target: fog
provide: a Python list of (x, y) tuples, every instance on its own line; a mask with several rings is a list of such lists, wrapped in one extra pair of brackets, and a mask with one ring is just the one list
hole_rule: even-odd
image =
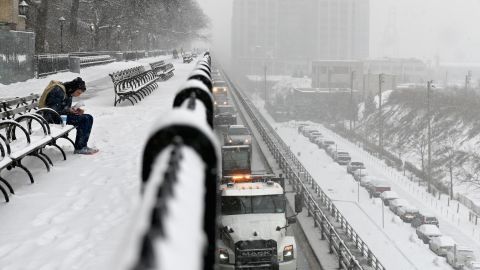
[[(477, 33), (477, 27), (480, 23), (480, 17), (477, 13), (480, 9), (480, 0), (464, 0), (460, 1), (446, 0), (370, 0), (370, 57), (413, 57), (428, 61), (435, 61), (437, 54), (441, 62), (469, 63), (474, 62), (480, 62), (480, 52), (478, 48), (480, 44), (480, 37)], [(211, 20), (213, 39), (213, 46), (216, 52), (225, 55), (230, 53), (230, 42), (232, 7), (233, 0), (198, 0)]]

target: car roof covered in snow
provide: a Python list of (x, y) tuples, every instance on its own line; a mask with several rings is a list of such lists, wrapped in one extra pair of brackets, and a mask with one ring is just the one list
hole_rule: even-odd
[(426, 235), (442, 235), (442, 234), (437, 226), (432, 224), (423, 224), (416, 229), (419, 231), (420, 231)]
[(440, 236), (433, 239), (431, 240), (440, 246), (444, 247), (447, 246), (454, 246), (455, 244), (455, 243), (452, 237), (448, 236)]

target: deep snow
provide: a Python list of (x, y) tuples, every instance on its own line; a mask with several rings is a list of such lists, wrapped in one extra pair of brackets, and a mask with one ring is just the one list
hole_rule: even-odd
[[(147, 65), (164, 57), (143, 59), (136, 61), (115, 63), (83, 69), (81, 74), (63, 73), (9, 85), (0, 85), (0, 97), (22, 96), (31, 93), (40, 93), (50, 80), (70, 80), (80, 75), (87, 83), (87, 92), (79, 99), (85, 102), (85, 110), (94, 116), (94, 126), (89, 144), (99, 148), (100, 152), (93, 156), (82, 156), (72, 155), (73, 147), (67, 142), (62, 142), (67, 150), (67, 161), (62, 161), (59, 153), (54, 150), (48, 151), (53, 158), (54, 164), (50, 173), (36, 160), (27, 160), (26, 164), (32, 168), (36, 183), (31, 186), (26, 175), (19, 170), (3, 171), (2, 175), (12, 183), (16, 192), (9, 203), (0, 202), (0, 269), (5, 270), (20, 270), (109, 269), (120, 249), (129, 248), (121, 245), (128, 234), (128, 225), (139, 202), (140, 159), (146, 139), (156, 119), (163, 117), (172, 106), (174, 94), (192, 70), (195, 63), (184, 64), (177, 60), (173, 60), (176, 69), (174, 77), (168, 81), (159, 83), (159, 88), (135, 106), (126, 103), (113, 108), (113, 86), (107, 73), (139, 65)], [(74, 133), (69, 137), (74, 138)]]

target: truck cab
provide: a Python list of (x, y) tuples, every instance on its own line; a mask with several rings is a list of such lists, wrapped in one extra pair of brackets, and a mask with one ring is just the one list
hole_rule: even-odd
[(267, 177), (243, 175), (244, 176), (231, 176), (229, 182), (220, 185), (219, 193), (221, 197), (221, 219), (219, 231), (220, 239), (217, 245), (217, 258), (219, 269), (269, 269), (292, 270), (296, 269), (297, 246), (293, 236), (287, 236), (287, 229), (290, 224), (296, 222), (295, 217), (286, 217), (286, 198), (282, 185)]

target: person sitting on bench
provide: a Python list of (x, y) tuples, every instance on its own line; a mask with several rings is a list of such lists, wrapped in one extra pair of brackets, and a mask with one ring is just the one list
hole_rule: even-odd
[[(93, 123), (93, 117), (88, 114), (84, 114), (84, 111), (80, 108), (72, 107), (72, 98), (81, 96), (86, 90), (86, 84), (79, 76), (78, 78), (68, 82), (51, 81), (42, 94), (39, 101), (39, 108), (43, 108), (46, 107), (55, 110), (58, 114), (67, 116), (66, 124), (75, 126), (77, 130), (74, 154), (80, 154), (89, 155), (97, 153), (99, 150), (95, 148), (88, 147), (87, 145), (92, 127)], [(48, 122), (54, 123), (54, 114), (46, 112), (45, 117)]]

